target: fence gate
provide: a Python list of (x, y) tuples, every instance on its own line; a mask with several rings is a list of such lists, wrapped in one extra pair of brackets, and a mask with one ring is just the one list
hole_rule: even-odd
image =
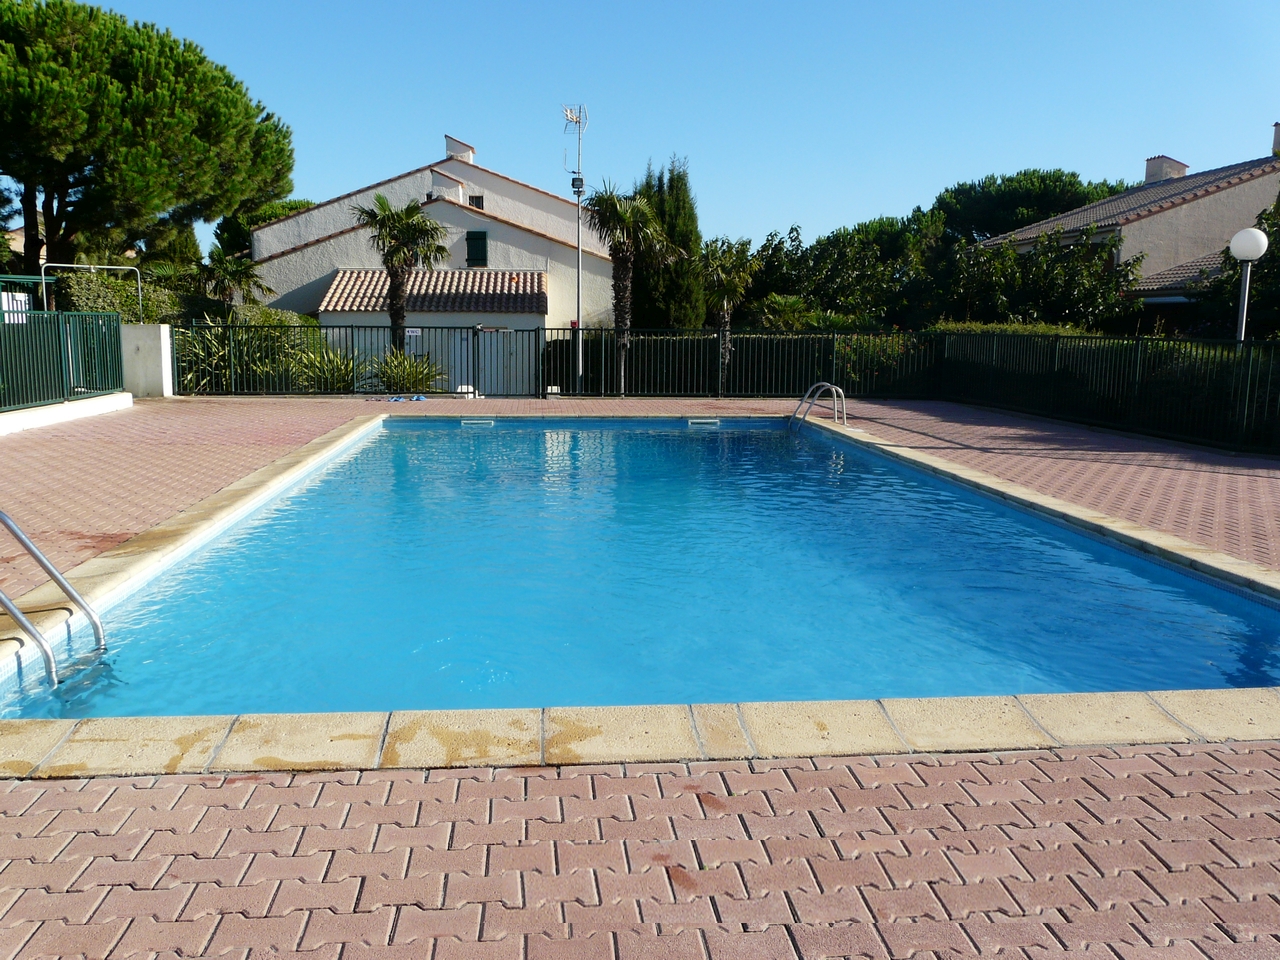
[(542, 353), (542, 330), (477, 327), (472, 331), (471, 358), (473, 377), (472, 384), (481, 395), (511, 397), (540, 397), (542, 393), (541, 357)]

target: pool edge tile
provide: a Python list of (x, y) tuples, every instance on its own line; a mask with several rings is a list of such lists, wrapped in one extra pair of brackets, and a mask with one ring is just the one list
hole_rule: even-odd
[(549, 765), (570, 765), (599, 763), (683, 761), (703, 759), (687, 705), (644, 705), (639, 706), (583, 707), (558, 707), (545, 709), (545, 763)]
[(975, 697), (889, 698), (880, 701), (893, 725), (914, 751), (934, 752), (994, 751), (1050, 748), (1062, 745), (1045, 732), (1014, 696), (979, 696)]
[(93, 776), (125, 776), (194, 773), (202, 773), (236, 718), (228, 716), (182, 716), (93, 718), (81, 720), (75, 728), (29, 776), (41, 779)]
[(72, 719), (0, 719), (0, 777), (7, 778), (11, 777), (24, 778), (28, 777), (61, 746), (80, 721)]
[(1048, 734), (1066, 746), (1091, 746), (1111, 744), (1143, 744), (1184, 743), (1200, 739), (1193, 730), (1177, 720), (1144, 692), (1123, 691), (1103, 693), (1026, 694), (1016, 697), (1029, 714)]
[(1173, 717), (1209, 742), (1280, 739), (1280, 687), (1253, 687), (1210, 690), (1183, 690), (1153, 691), (1148, 695)]
[(832, 700), (828, 701), (772, 701), (739, 704), (750, 737), (760, 757), (875, 755), (890, 755), (910, 752), (910, 747), (898, 733), (877, 700)]
[(259, 772), (358, 769), (376, 769), (389, 714), (385, 712), (270, 714), (243, 714), (236, 718), (228, 735), (207, 767), (211, 772)]
[(740, 719), (738, 705), (731, 703), (704, 703), (689, 705), (695, 734), (704, 754), (704, 759), (715, 760), (746, 759), (756, 755), (752, 742)]
[(510, 709), (394, 711), (390, 715), (386, 738), (381, 753), (378, 768), (440, 768), (490, 766), (538, 766), (541, 762), (541, 710), (537, 708)]

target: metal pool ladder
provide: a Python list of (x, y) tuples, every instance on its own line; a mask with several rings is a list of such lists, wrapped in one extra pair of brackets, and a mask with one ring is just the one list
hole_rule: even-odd
[[(89, 604), (7, 514), (0, 510), (0, 522), (72, 602), (84, 615), (92, 626), (98, 651), (106, 651), (105, 635), (100, 618)], [(47, 640), (4, 592), (0, 589), (0, 605), (24, 633), (30, 637), (42, 654), (50, 684), (57, 687), (58, 679), (53, 652)]]
[[(798, 417), (800, 422), (804, 422), (815, 404), (828, 391), (832, 395), (833, 411), (833, 421), (841, 422), (847, 427), (847, 406), (844, 392), (841, 388), (829, 382), (822, 381), (812, 385), (806, 392), (788, 421), (789, 430), (794, 428)], [(807, 400), (808, 404), (801, 415), (801, 408), (805, 406)]]

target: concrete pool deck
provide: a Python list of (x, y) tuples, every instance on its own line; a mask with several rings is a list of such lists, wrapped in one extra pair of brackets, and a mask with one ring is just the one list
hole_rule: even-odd
[[(0, 773), (0, 813), (0, 956), (248, 953), (261, 948), (313, 956), (756, 956), (783, 957), (959, 955), (1003, 949), (1033, 957), (1107, 943), (1110, 956), (1280, 956), (1280, 692), (1249, 690), (614, 708), (0, 722)], [(0, 501), (88, 595), (101, 597), (278, 490), (375, 423), (376, 415), (728, 416), (789, 414), (792, 403), (772, 401), (433, 401), (292, 400), (145, 401), (130, 411), (0, 439)], [(1055, 516), (1275, 594), (1280, 464), (947, 405), (852, 404), (856, 441)], [(0, 582), (50, 630), (66, 617), (65, 606), (23, 558), (3, 557)], [(569, 808), (579, 800), (600, 808), (590, 816)], [(742, 784), (770, 782), (756, 799)]]

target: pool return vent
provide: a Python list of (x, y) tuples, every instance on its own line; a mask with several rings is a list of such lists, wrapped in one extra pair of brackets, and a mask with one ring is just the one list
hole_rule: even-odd
[(465, 419), (461, 421), (461, 427), (493, 427), (495, 424), (495, 420), (475, 419)]
[(689, 418), (686, 425), (691, 428), (699, 427), (706, 428), (718, 428), (721, 420), (713, 418)]
[[(106, 651), (105, 633), (100, 619), (94, 610), (7, 514), (0, 510), (0, 522), (91, 623), (98, 651)], [(4, 592), (0, 589), (0, 605), (24, 633), (30, 637), (42, 654), (51, 686), (56, 687), (59, 683), (52, 649), (47, 640)]]
[[(842, 422), (847, 428), (847, 407), (844, 393), (841, 388), (829, 382), (822, 381), (814, 384), (807, 390), (789, 419), (788, 424), (788, 429), (796, 429), (797, 417), (799, 417), (799, 423), (803, 423), (817, 401), (826, 393), (831, 393), (833, 408), (833, 422)], [(806, 407), (803, 414), (800, 413), (802, 407)]]

